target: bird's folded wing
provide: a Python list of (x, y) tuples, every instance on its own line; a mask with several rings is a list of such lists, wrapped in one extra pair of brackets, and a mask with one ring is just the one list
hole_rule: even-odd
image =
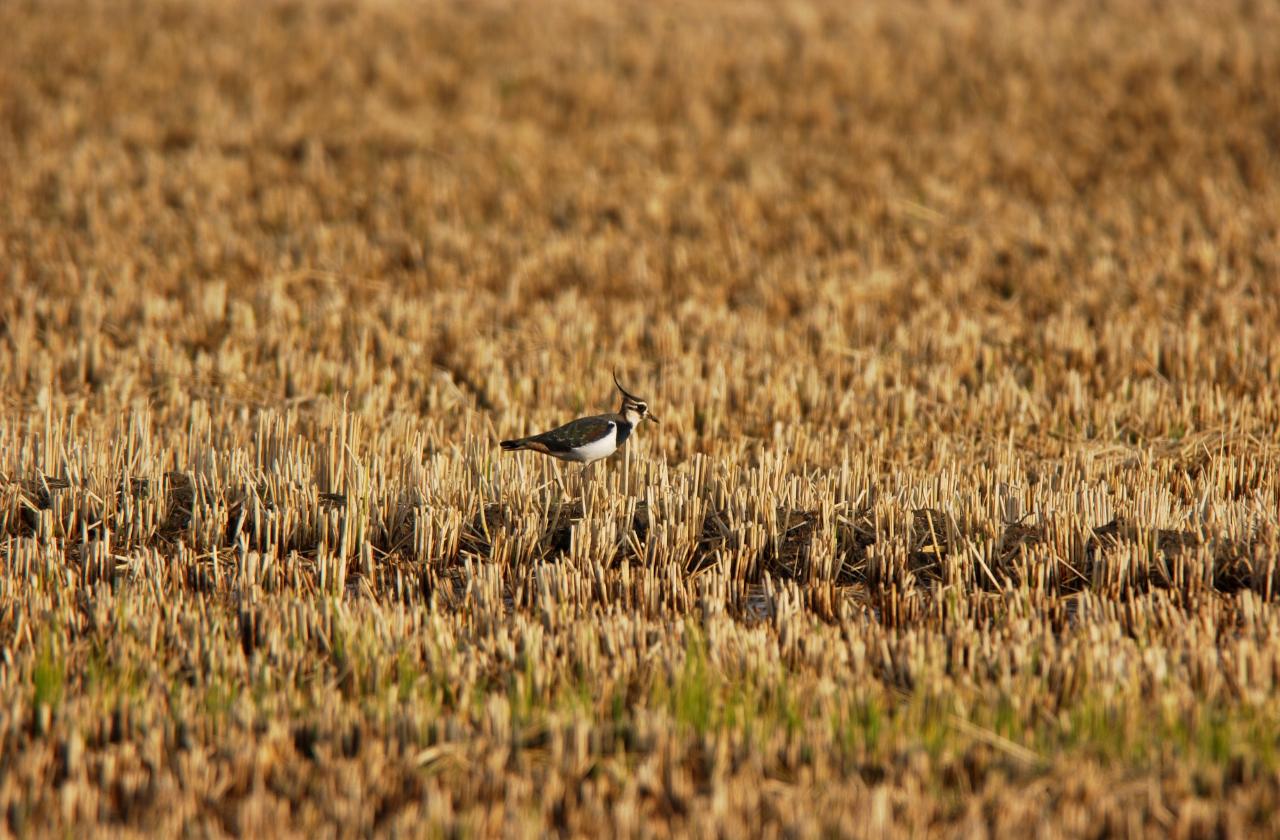
[(553, 452), (567, 452), (594, 442), (613, 432), (613, 422), (604, 417), (588, 417), (573, 421), (565, 425), (539, 435), (533, 436), (529, 440), (543, 445)]

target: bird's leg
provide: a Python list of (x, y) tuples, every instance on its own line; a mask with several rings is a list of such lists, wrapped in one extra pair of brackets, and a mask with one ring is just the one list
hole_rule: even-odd
[(561, 474), (561, 471), (558, 462), (553, 460), (551, 463), (556, 481), (559, 486), (566, 501), (571, 499), (570, 494)]
[(588, 482), (589, 476), (592, 472), (591, 468), (594, 462), (586, 462), (579, 472), (579, 492), (583, 502), (583, 509), (585, 515), (588, 506), (590, 486)]

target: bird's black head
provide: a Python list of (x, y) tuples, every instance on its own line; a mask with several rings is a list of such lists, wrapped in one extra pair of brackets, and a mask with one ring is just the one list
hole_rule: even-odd
[(614, 380), (615, 384), (622, 395), (622, 404), (619, 412), (634, 426), (646, 419), (657, 422), (657, 418), (650, 414), (647, 403), (643, 400), (631, 394), (622, 387), (614, 373)]

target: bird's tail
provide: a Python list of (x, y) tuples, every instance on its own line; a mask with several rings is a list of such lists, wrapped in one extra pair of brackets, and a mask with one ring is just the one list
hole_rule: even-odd
[(507, 451), (512, 451), (522, 449), (525, 443), (525, 439), (513, 439), (511, 440), (504, 440), (500, 442), (501, 449)]

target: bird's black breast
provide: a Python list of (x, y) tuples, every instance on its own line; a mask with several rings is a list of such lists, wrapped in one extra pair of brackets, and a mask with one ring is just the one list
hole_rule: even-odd
[(632, 425), (624, 420), (616, 421), (616, 440), (617, 446), (621, 447), (631, 433), (633, 428)]

